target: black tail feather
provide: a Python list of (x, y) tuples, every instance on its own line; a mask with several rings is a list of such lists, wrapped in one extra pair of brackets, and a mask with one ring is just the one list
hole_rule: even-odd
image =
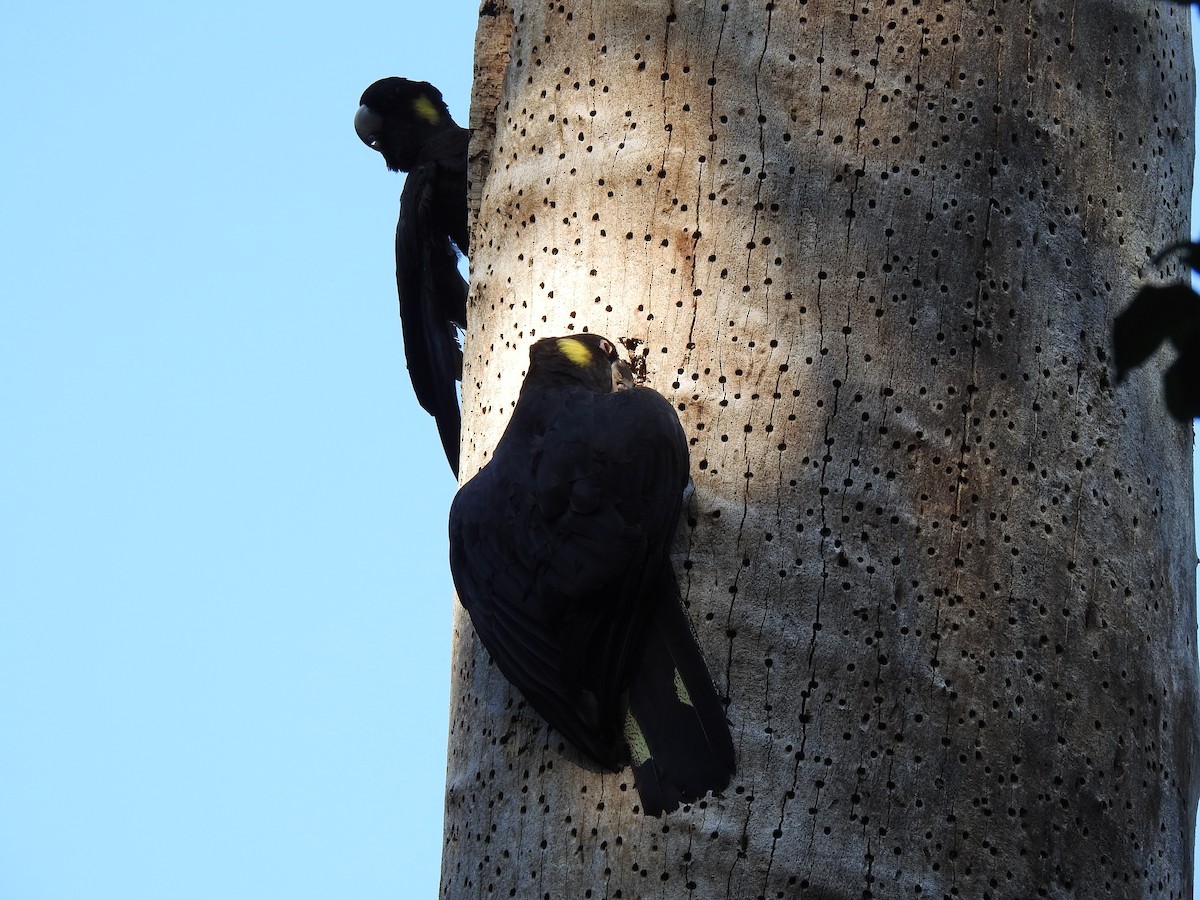
[(723, 705), (718, 696), (683, 609), (677, 601), (662, 604), (648, 634), (642, 662), (630, 688), (626, 732), (636, 784), (645, 814), (656, 816), (677, 809), (681, 803), (695, 801), (710, 792), (719, 793), (728, 785), (735, 770), (734, 747)]

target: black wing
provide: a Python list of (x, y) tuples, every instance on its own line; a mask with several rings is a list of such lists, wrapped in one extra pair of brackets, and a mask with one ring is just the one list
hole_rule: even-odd
[[(432, 209), (434, 222), (437, 228), (447, 234), (464, 256), (470, 255), (467, 200), (467, 166), (470, 131), (454, 126), (426, 140), (422, 153), (426, 158), (436, 163), (436, 201)], [(465, 305), (461, 317), (454, 320), (461, 326), (465, 326)]]
[(460, 419), (456, 382), (461, 377), (462, 355), (455, 327), (465, 325), (467, 285), (457, 268), (457, 254), (444, 227), (438, 228), (437, 195), (438, 166), (432, 163), (415, 167), (407, 176), (402, 195), (396, 238), (396, 274), (406, 361), (416, 398), (422, 407), (434, 417), (447, 458), (454, 473), (458, 474)]
[(624, 745), (625, 693), (638, 663), (656, 605), (676, 599), (660, 595), (687, 477), (687, 443), (671, 404), (652, 391), (637, 389), (605, 395), (585, 390), (549, 391), (523, 396), (491, 462), (457, 494), (450, 515), (451, 566), (460, 597), (492, 659), (528, 702), (571, 742), (605, 767), (618, 768), (627, 758)]

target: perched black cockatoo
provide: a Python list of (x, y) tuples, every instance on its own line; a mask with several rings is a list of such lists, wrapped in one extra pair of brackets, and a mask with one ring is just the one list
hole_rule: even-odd
[(579, 750), (606, 769), (616, 770), (631, 761), (643, 811), (656, 816), (726, 787), (734, 771), (734, 746), (724, 712), (684, 611), (669, 554), (689, 477), (687, 440), (672, 404), (651, 389), (634, 386), (631, 372), (608, 339), (587, 334), (539, 340), (531, 347), (529, 369), (509, 423), (489, 462), (459, 490), (450, 511), (450, 563), (458, 594), (493, 662), (532, 706)]
[(401, 198), (396, 240), (396, 272), (405, 354), (414, 392), (421, 406), (434, 417), (448, 461), (457, 476), (459, 455), (460, 415), (455, 382), (461, 378), (462, 356), (456, 329), (465, 328), (467, 286), (457, 268), (457, 250), (468, 255), (467, 190), (466, 172), (469, 131), (455, 124), (438, 90), (428, 83), (393, 77), (374, 82), (363, 94), (353, 124), (362, 141), (382, 154), (389, 170), (408, 172)]

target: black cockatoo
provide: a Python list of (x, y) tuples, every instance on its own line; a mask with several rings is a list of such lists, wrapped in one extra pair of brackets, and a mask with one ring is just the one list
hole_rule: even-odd
[(733, 745), (725, 714), (684, 611), (669, 554), (689, 477), (688, 446), (676, 412), (668, 401), (649, 388), (634, 386), (631, 372), (608, 339), (585, 334), (540, 340), (531, 347), (529, 368), (509, 423), (490, 460), (457, 494), (450, 512), (450, 562), (456, 588), (487, 651), (506, 678), (547, 721), (588, 757), (610, 771), (631, 763), (644, 812), (656, 816), (726, 787), (735, 769)]
[(421, 406), (434, 417), (448, 461), (457, 476), (459, 452), (460, 415), (455, 382), (461, 377), (462, 355), (456, 331), (466, 326), (467, 286), (457, 268), (457, 250), (468, 255), (467, 194), (466, 168), (469, 131), (455, 124), (439, 91), (428, 83), (393, 77), (374, 82), (363, 94), (353, 124), (362, 141), (382, 154), (389, 169), (408, 173), (401, 196), (396, 239), (396, 272), (405, 354), (414, 392)]

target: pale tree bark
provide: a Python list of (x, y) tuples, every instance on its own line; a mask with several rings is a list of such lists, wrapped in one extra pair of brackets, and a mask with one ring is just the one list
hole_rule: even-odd
[(656, 820), (636, 814), (631, 776), (590, 773), (502, 681), (459, 610), (442, 886), (444, 897), (1191, 897), (1192, 832), (1197, 794), (1195, 548), (1191, 517), (1190, 434), (1164, 415), (1153, 366), (1118, 388), (1107, 366), (1111, 320), (1147, 275), (1150, 254), (1186, 234), (1193, 146), (1193, 75), (1186, 8), (1151, 2), (676, 2), (528, 3), (486, 3), (480, 18), (472, 145), (476, 207), (465, 387), (464, 476), (481, 466), (507, 421), (535, 338), (583, 330), (641, 341), (649, 384), (676, 403), (692, 445), (693, 496), (677, 562), (690, 615), (720, 691), (727, 695), (740, 768), (726, 794)]

